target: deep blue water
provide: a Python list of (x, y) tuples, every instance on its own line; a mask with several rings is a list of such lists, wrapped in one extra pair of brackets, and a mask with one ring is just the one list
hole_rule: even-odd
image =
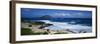
[(76, 24), (79, 24), (88, 26), (92, 26), (92, 19), (90, 18), (58, 18), (46, 19), (34, 18), (21, 18), (24, 20), (34, 21), (39, 20), (48, 20), (54, 22), (66, 22), (70, 24), (74, 24), (72, 25)]

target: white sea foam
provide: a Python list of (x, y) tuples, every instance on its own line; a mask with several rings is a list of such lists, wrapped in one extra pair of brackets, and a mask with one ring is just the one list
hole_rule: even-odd
[(69, 29), (75, 31), (85, 30), (86, 31), (91, 32), (92, 28), (91, 26), (85, 26), (78, 24), (73, 25), (66, 22), (52, 22), (48, 20), (41, 20), (41, 21), (46, 23), (53, 24), (52, 26), (46, 27), (45, 28), (45, 29), (58, 30), (65, 29)]

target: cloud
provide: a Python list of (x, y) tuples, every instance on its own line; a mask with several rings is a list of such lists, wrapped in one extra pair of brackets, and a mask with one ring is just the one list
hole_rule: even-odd
[(71, 14), (67, 13), (56, 13), (52, 16), (61, 17), (72, 16)]
[(84, 14), (80, 12), (81, 13), (75, 13), (80, 16)]

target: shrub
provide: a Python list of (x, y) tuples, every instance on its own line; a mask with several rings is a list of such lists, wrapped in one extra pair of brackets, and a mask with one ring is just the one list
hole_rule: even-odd
[(45, 34), (49, 34), (46, 32), (35, 32), (28, 28), (21, 28), (21, 35), (38, 35)]
[(21, 28), (21, 35), (29, 35), (33, 34), (32, 30), (28, 28)]

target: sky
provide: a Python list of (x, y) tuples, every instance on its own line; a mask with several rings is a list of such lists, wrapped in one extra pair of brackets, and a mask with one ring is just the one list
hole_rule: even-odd
[(92, 18), (92, 11), (88, 11), (76, 10), (66, 10), (52, 9), (47, 9), (33, 8), (21, 8), (21, 17), (24, 18), (30, 18), (39, 17), (47, 15), (51, 16), (55, 18)]

